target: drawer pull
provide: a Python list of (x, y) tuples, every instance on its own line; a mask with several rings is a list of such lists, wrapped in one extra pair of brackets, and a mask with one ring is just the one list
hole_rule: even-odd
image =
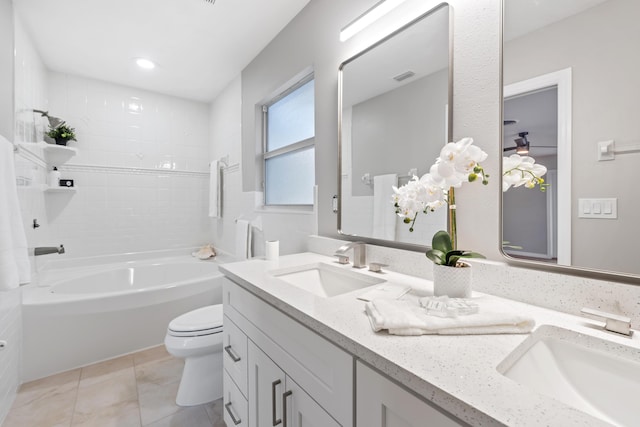
[(287, 427), (287, 397), (291, 395), (292, 395), (293, 391), (288, 391), (284, 393), (283, 393), (282, 397), (283, 403), (283, 407), (282, 405), (283, 411), (283, 416), (282, 414), (283, 420), (283, 427)]
[(272, 424), (274, 427), (280, 424), (283, 421), (280, 419), (276, 419), (276, 389), (277, 385), (281, 384), (281, 381), (282, 380), (278, 379), (272, 382)]
[(231, 408), (232, 402), (228, 402), (230, 403), (225, 404), (225, 409), (226, 409), (234, 424), (235, 425), (237, 425), (241, 423), (241, 419), (238, 417), (237, 419)]
[(233, 361), (235, 363), (239, 362), (241, 359), (241, 357), (235, 354), (236, 353), (232, 350), (232, 346), (231, 345), (227, 345), (229, 346), (224, 347), (225, 352), (226, 351)]

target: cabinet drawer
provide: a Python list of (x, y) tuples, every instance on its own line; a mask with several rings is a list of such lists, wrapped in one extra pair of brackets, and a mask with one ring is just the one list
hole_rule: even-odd
[(224, 405), (223, 412), (223, 416), (227, 427), (248, 427), (248, 405), (247, 401), (233, 381), (226, 371), (223, 374)]
[(349, 354), (295, 320), (233, 282), (225, 277), (223, 296), (225, 312), (246, 334), (248, 338), (260, 348), (317, 402), (343, 426), (352, 425), (353, 415), (353, 357)]
[(246, 398), (247, 395), (247, 337), (235, 324), (235, 323), (226, 316), (224, 316), (223, 329), (223, 360), (224, 368)]

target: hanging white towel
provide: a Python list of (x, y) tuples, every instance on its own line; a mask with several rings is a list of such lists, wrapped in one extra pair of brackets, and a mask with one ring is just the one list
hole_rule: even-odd
[(366, 303), (365, 311), (368, 316), (373, 330), (377, 332), (386, 328), (390, 334), (399, 335), (417, 335), (430, 334), (453, 335), (488, 334), (508, 334), (527, 333), (531, 331), (535, 324), (534, 319), (521, 314), (502, 301), (490, 297), (474, 298), (473, 301), (478, 304), (478, 313), (448, 318), (439, 317), (427, 314), (425, 309), (421, 307), (417, 299), (406, 296), (404, 300), (379, 299)]
[(30, 265), (28, 257), (27, 243), (18, 201), (14, 160), (13, 145), (0, 134), (0, 291), (16, 288), (22, 283), (28, 283), (30, 279)]
[(388, 240), (395, 240), (396, 234), (396, 224), (397, 216), (391, 203), (393, 192), (392, 186), (397, 186), (397, 174), (387, 174), (374, 176), (373, 217), (373, 224), (372, 237)]
[(210, 165), (209, 202), (209, 217), (222, 217), (222, 172), (221, 163), (218, 161), (212, 161)]
[(250, 222), (246, 220), (238, 219), (236, 222), (236, 234), (235, 239), (236, 255), (237, 259), (242, 260), (248, 259), (251, 255), (251, 229)]

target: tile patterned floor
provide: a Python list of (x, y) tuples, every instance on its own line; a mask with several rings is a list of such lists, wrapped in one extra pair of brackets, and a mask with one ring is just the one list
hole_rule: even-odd
[(222, 400), (194, 407), (179, 407), (174, 403), (184, 364), (183, 360), (174, 358), (166, 352), (164, 345), (154, 348), (48, 377), (22, 385), (10, 412), (2, 427), (154, 427), (225, 427), (222, 411)]

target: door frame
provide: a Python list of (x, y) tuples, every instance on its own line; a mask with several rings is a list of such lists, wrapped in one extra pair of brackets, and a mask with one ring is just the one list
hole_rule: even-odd
[(558, 107), (557, 133), (558, 137), (557, 161), (558, 165), (557, 172), (557, 258), (557, 265), (571, 266), (571, 239), (572, 205), (571, 192), (572, 144), (572, 89), (571, 85), (572, 79), (572, 68), (567, 68), (504, 86), (503, 93), (503, 101), (508, 98), (552, 87), (557, 87)]

